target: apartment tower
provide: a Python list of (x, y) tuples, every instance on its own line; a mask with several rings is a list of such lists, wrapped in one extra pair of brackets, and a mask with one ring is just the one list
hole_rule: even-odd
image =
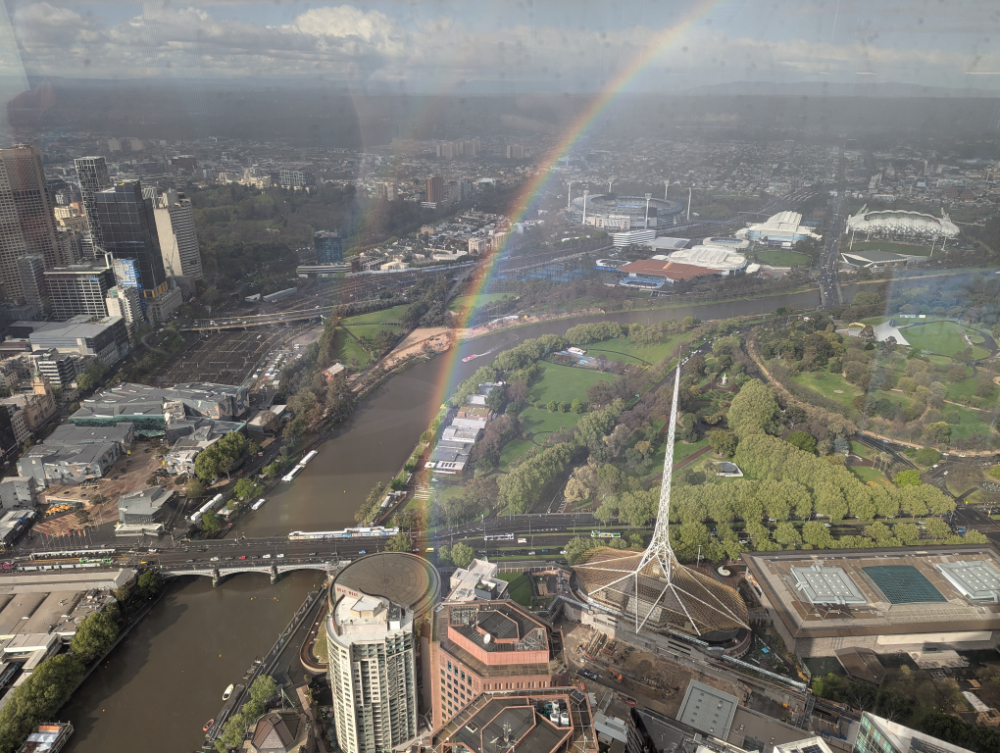
[(56, 240), (54, 215), (48, 194), (39, 150), (33, 145), (17, 145), (11, 148), (0, 149), (0, 278), (7, 299), (20, 300), (25, 296), (17, 261), (21, 256), (37, 254), (43, 258), (45, 266), (54, 265), (56, 258)]

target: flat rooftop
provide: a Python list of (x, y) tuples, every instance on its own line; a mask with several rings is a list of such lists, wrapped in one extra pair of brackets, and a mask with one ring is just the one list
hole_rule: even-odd
[(1000, 603), (993, 599), (994, 586), (1000, 586), (1000, 555), (990, 544), (922, 547), (837, 550), (804, 550), (777, 552), (744, 552), (743, 559), (753, 580), (792, 637), (819, 637), (931, 633), (942, 632), (1000, 630)]
[(717, 738), (725, 740), (728, 736), (734, 715), (739, 703), (735, 696), (695, 680), (691, 680), (686, 690), (682, 704), (677, 716), (678, 720), (700, 731)]

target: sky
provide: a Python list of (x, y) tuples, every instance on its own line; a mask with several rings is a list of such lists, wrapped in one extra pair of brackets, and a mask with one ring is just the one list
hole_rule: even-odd
[[(412, 93), (471, 92), (488, 85), (528, 90), (541, 86), (559, 91), (594, 92), (610, 85), (637, 92), (676, 92), (700, 86), (744, 82), (904, 83), (956, 89), (1000, 90), (1000, 2), (993, 0), (726, 0), (712, 2), (685, 0), (425, 0), (397, 2), (357, 0), (350, 4), (216, 0), (191, 4), (178, 0), (79, 2), (72, 0), (6, 0), (7, 17), (0, 24), (0, 69), (35, 77), (248, 79), (255, 80), (344, 81)], [(636, 56), (650, 59), (637, 74), (618, 81)]]

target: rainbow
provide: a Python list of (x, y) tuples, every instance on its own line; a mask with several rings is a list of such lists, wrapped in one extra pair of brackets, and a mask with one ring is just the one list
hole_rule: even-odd
[[(677, 24), (664, 30), (640, 49), (596, 97), (566, 132), (514, 203), (519, 209), (511, 218), (513, 223), (521, 221), (527, 209), (541, 193), (552, 176), (555, 164), (567, 154), (615, 99), (637, 76), (688, 32), (720, 0), (697, 0)], [(448, 360), (430, 404), (435, 415), (453, 387), (458, 366), (460, 348), (456, 347), (445, 356)], [(495, 264), (502, 252), (502, 248), (493, 253), (492, 259), (472, 282), (469, 295), (473, 296), (473, 304), (463, 310), (459, 324), (463, 329), (479, 305), (479, 297), (491, 279)]]

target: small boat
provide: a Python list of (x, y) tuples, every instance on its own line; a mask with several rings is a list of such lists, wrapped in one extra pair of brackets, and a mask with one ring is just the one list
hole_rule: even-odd
[(468, 362), (473, 360), (481, 356), (483, 354), (472, 354), (462, 359), (462, 362)]
[(203, 732), (207, 733), (212, 727), (215, 723), (215, 719), (214, 718), (207, 721), (203, 727)]
[(234, 684), (230, 684), (225, 690), (223, 694), (222, 699), (224, 701), (228, 700), (232, 693), (234, 689)]

